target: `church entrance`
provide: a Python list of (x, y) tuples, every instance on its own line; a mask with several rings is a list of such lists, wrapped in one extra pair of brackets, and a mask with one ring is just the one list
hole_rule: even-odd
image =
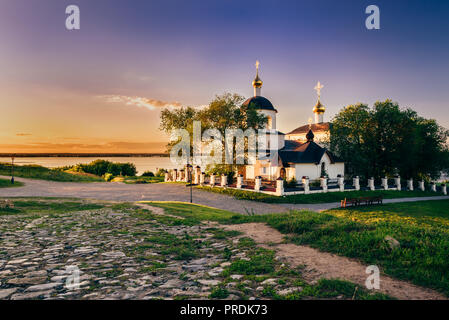
[(285, 168), (281, 168), (280, 171), (280, 177), (285, 180), (286, 178), (286, 172)]

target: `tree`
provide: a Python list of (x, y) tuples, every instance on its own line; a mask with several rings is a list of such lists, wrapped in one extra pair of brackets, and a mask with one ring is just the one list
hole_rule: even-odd
[[(257, 129), (264, 128), (267, 122), (267, 118), (256, 110), (253, 105), (245, 106), (243, 104), (245, 98), (237, 94), (225, 93), (226, 94), (216, 96), (214, 100), (211, 101), (207, 107), (201, 109), (190, 107), (185, 107), (173, 110), (167, 109), (162, 110), (160, 129), (170, 134), (175, 129), (185, 129), (190, 133), (191, 147), (193, 144), (193, 121), (200, 121), (202, 133), (208, 129), (214, 128), (218, 130), (224, 138), (226, 129), (240, 129), (244, 131), (249, 128)], [(232, 165), (228, 166), (219, 168), (224, 172), (234, 172), (236, 168)], [(168, 151), (180, 141), (173, 141), (167, 144)]]
[(436, 121), (422, 118), (414, 111), (410, 109), (401, 110), (396, 102), (389, 100), (382, 102), (376, 102), (371, 110), (366, 104), (349, 105), (334, 117), (330, 130), (330, 147), (333, 152), (345, 160), (347, 172), (354, 175), (359, 175), (365, 178), (399, 174), (405, 178), (434, 178), (438, 176), (449, 168), (449, 154), (447, 142), (449, 132), (438, 125)]

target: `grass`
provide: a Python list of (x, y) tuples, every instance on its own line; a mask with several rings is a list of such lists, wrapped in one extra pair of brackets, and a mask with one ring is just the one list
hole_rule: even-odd
[(48, 212), (54, 214), (88, 210), (100, 209), (104, 207), (102, 204), (96, 203), (87, 203), (79, 201), (59, 201), (37, 200), (13, 200), (14, 208), (0, 208), (0, 216), (4, 215), (23, 214), (37, 213)]
[[(285, 214), (277, 214), (246, 216), (202, 206), (179, 203), (152, 203), (152, 205), (164, 208), (170, 214), (188, 217), (192, 219), (217, 221), (223, 223), (264, 222), (283, 233), (289, 235), (289, 241), (301, 245), (306, 245), (343, 256), (360, 259), (363, 263), (377, 265), (387, 274), (399, 279), (407, 280), (419, 285), (436, 289), (449, 296), (449, 200), (435, 200), (431, 201), (400, 203), (377, 206), (329, 210), (325, 212), (295, 211)], [(260, 263), (236, 260), (232, 265), (233, 270), (249, 275), (254, 264), (262, 267)], [(400, 248), (392, 248), (385, 239), (388, 235), (400, 242)], [(270, 261), (265, 257), (262, 261)]]
[(141, 176), (138, 176), (134, 177), (125, 177), (123, 181), (124, 183), (129, 184), (142, 184), (155, 183), (159, 183), (164, 182), (164, 177), (153, 177)]
[[(73, 173), (70, 173), (53, 169), (51, 169), (36, 165), (26, 165), (22, 166), (14, 165), (14, 175), (18, 177), (36, 179), (55, 181), (62, 182), (104, 182), (104, 179), (90, 175)], [(4, 163), (0, 163), (0, 175), (4, 175), (8, 176), (11, 175), (11, 164)]]
[(18, 187), (20, 187), (24, 185), (24, 183), (16, 181), (15, 181), (13, 185), (9, 179), (0, 179), (0, 188)]
[(374, 191), (355, 191), (335, 192), (308, 194), (303, 194), (283, 196), (281, 197), (260, 193), (242, 190), (220, 188), (204, 187), (198, 187), (199, 189), (211, 192), (229, 195), (242, 200), (249, 200), (270, 203), (282, 203), (305, 204), (326, 203), (339, 202), (345, 198), (350, 198), (372, 196), (383, 196), (384, 199), (419, 197), (439, 196), (443, 194), (428, 191), (418, 191), (420, 190), (408, 191), (378, 190)]

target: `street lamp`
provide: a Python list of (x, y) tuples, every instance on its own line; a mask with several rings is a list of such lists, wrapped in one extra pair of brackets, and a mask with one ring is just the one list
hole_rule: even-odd
[(11, 171), (12, 169), (11, 176), (12, 176), (11, 179), (11, 183), (14, 184), (14, 159), (15, 159), (14, 155), (10, 158), (12, 158), (12, 167)]
[(186, 168), (187, 170), (186, 174), (188, 174), (189, 182), (190, 183), (186, 186), (190, 186), (190, 203), (194, 202), (193, 201), (192, 196), (193, 189), (192, 191), (193, 184), (192, 177), (193, 166), (191, 164), (187, 164)]

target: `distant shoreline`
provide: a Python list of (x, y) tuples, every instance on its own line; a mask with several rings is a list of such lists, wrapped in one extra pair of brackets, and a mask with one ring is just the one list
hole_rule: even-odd
[(99, 157), (169, 157), (169, 153), (0, 153), (0, 157), (14, 157), (18, 158), (43, 157), (84, 157), (88, 158)]

